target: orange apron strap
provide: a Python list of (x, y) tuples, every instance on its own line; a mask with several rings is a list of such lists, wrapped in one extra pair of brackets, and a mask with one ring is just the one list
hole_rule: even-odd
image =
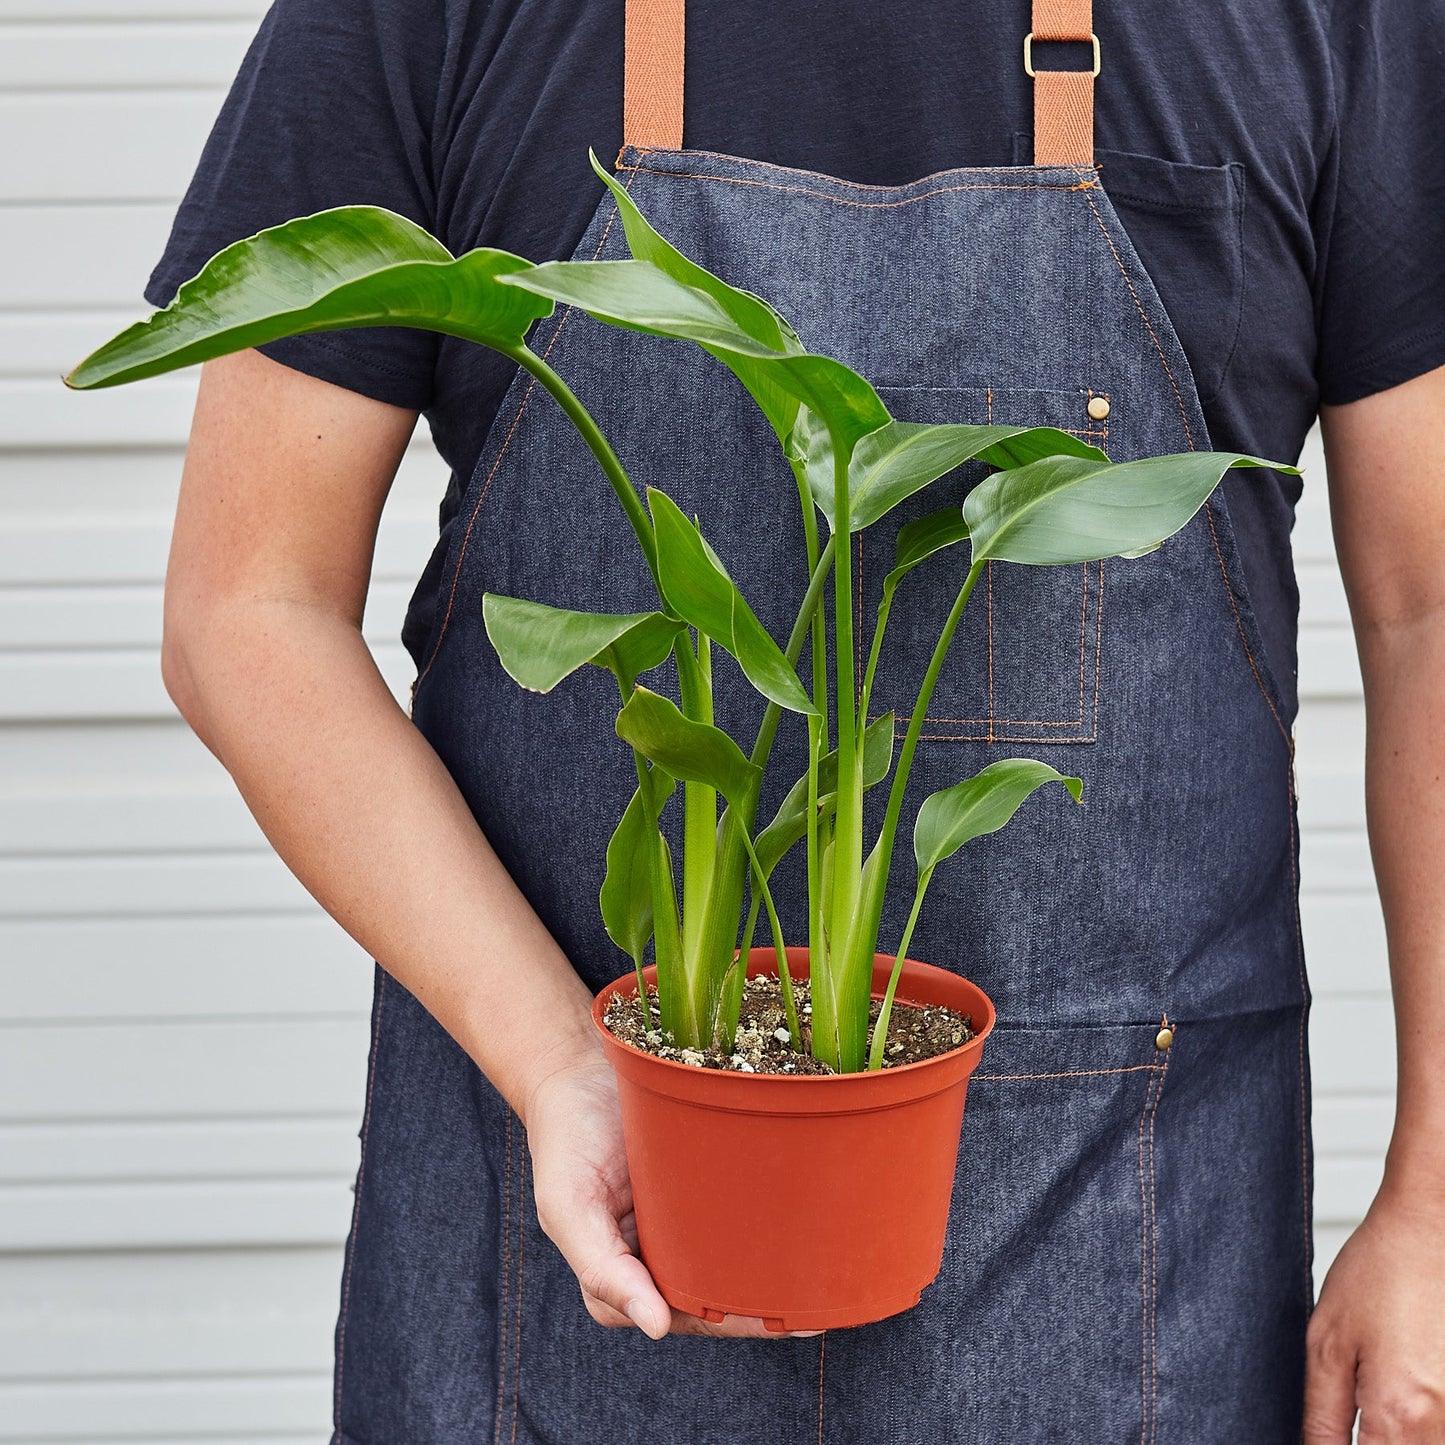
[[(1032, 31), (1025, 41), (1025, 68), (1034, 81), (1034, 165), (1092, 165), (1094, 161), (1094, 79), (1099, 69), (1099, 45), (1092, 32), (1092, 0), (1032, 0)], [(1094, 65), (1092, 71), (1035, 71), (1032, 62), (1032, 41), (1091, 41), (1094, 47)]]
[(684, 63), (684, 0), (625, 0), (623, 141), (626, 146), (681, 149), (682, 132)]

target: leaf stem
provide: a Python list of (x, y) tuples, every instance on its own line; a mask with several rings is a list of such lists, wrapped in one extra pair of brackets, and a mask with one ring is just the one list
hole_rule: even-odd
[(900, 942), (873, 1034), (868, 1066), (871, 1071), (882, 1068), (888, 1025), (896, 989), (933, 869), (929, 868), (920, 875), (913, 905)]
[[(713, 882), (717, 831), (717, 790), (699, 782), (684, 783), (683, 936), (684, 966), (688, 974), (690, 991), (694, 988), (694, 977), (700, 966), (699, 946), (707, 898)], [(683, 716), (710, 726), (714, 720), (713, 698), (709, 678), (707, 636), (698, 636), (698, 652), (694, 654), (690, 630), (678, 635), (675, 651)]]
[(751, 840), (744, 833), (744, 841), (756, 880), (767, 910), (778, 964), (780, 981), (793, 1049), (801, 1052), (801, 1039), (795, 1000), (782, 930), (768, 884)]
[(883, 824), (874, 849), (876, 869), (871, 876), (863, 919), (870, 940), (876, 943), (898, 824), (913, 760), (933, 691), (946, 655), (964, 610), (986, 563), (974, 562), (957, 595), (934, 650), (918, 694), (895, 771)]
[(539, 355), (521, 342), (513, 346), (499, 349), (535, 377), (560, 405), (596, 458), (619, 500), (638, 540), (657, 588), (659, 598), (663, 598), (652, 523), (642, 502), (615, 452), (591, 415), (557, 372)]
[(836, 435), (831, 438), (834, 463), (835, 523), (834, 540), (841, 538), (834, 557), (834, 615), (836, 718), (838, 770), (830, 937), (839, 942), (849, 936), (858, 900), (862, 865), (862, 807), (861, 760), (857, 745), (857, 707), (852, 585), (851, 509), (849, 467), (851, 451)]
[(872, 641), (863, 679), (859, 708), (859, 714), (862, 724), (866, 727), (869, 720), (868, 715), (876, 670), (880, 657), (882, 643), (896, 586), (885, 581), (878, 609)]
[[(741, 833), (750, 833), (755, 821), (756, 796), (745, 808), (725, 807), (719, 827), (715, 871), (700, 947), (701, 954), (715, 973), (712, 1014), (721, 996), (721, 981), (735, 954), (746, 859)], [(784, 651), (788, 661), (796, 667), (835, 556), (835, 541), (831, 536), (823, 547)], [(768, 702), (749, 760), (760, 769), (765, 767), (783, 710), (777, 703)]]

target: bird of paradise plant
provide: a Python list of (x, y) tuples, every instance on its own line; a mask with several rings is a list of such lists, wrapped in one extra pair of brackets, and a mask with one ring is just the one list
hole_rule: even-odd
[[(99, 347), (64, 379), (81, 390), (127, 383), (298, 333), (389, 324), (434, 330), (495, 349), (534, 376), (576, 426), (622, 506), (658, 595), (652, 612), (591, 614), (490, 594), (482, 602), (486, 631), (504, 667), (522, 686), (545, 693), (589, 663), (613, 673), (622, 699), (615, 731), (632, 749), (638, 786), (609, 843), (600, 901), (606, 932), (632, 960), (645, 1008), (644, 955), (654, 949), (661, 1026), (682, 1047), (732, 1046), (743, 993), (744, 967), (761, 909), (768, 913), (792, 1045), (804, 1045), (770, 878), (787, 850), (804, 843), (807, 862), (812, 1054), (841, 1073), (882, 1066), (897, 977), (935, 869), (968, 842), (1003, 828), (1033, 792), (1054, 781), (1080, 801), (1083, 783), (1033, 759), (1005, 758), (925, 799), (914, 818), (915, 889), (895, 968), (869, 1041), (872, 970), (911, 768), (941, 665), (983, 569), (992, 562), (1036, 567), (1147, 554), (1184, 526), (1231, 467), (1284, 467), (1246, 454), (1198, 452), (1113, 464), (1103, 452), (1056, 428), (914, 423), (893, 418), (870, 382), (835, 359), (810, 351), (774, 306), (695, 264), (654, 229), (593, 154), (591, 165), (615, 196), (632, 259), (534, 263), (505, 251), (480, 247), (457, 258), (423, 228), (381, 207), (345, 206), (289, 221), (224, 248), (168, 304)], [(640, 494), (592, 416), (525, 335), (560, 302), (604, 323), (700, 346), (739, 379), (769, 422), (797, 484), (810, 580), (782, 645), (767, 632), (694, 521), (660, 489)], [(953, 564), (961, 577), (894, 758), (895, 716), (867, 722), (871, 694), (896, 597), (916, 567)], [(959, 506), (944, 507), (901, 528), (859, 677), (850, 537), (969, 460), (994, 469)], [(714, 724), (713, 646), (730, 653), (767, 706), (748, 751)], [(809, 764), (766, 826), (757, 826), (762, 783), (785, 712), (806, 726)], [(683, 808), (681, 877), (660, 824), (680, 784)], [(864, 834), (864, 793), (888, 783), (885, 819), (871, 844)], [(672, 659), (680, 706), (638, 680)], [(797, 666), (810, 638), (811, 666), (806, 687)]]

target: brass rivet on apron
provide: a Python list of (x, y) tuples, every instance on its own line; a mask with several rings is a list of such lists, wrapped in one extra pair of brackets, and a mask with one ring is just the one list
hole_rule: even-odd
[(1088, 415), (1095, 420), (1102, 420), (1108, 417), (1110, 410), (1110, 402), (1105, 396), (1092, 396), (1087, 403)]
[(1166, 1026), (1160, 1028), (1156, 1036), (1155, 1043), (1158, 1050), (1167, 1050), (1172, 1043), (1174, 1035), (1172, 1027)]

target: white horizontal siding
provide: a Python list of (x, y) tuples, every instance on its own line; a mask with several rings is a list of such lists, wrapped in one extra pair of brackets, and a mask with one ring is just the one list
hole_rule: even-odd
[[(370, 963), (278, 864), (222, 769), (176, 718), (159, 682), (161, 577), (195, 384), (193, 373), (86, 396), (65, 391), (58, 376), (146, 308), (140, 295), (226, 86), (265, 6), (251, 0), (0, 0), (0, 898), (0, 1443), (266, 1442), (317, 1445), (327, 1437), (331, 1345), (367, 1044)], [(1363, 716), (1347, 611), (1333, 559), (1318, 445), (1313, 446), (1296, 540), (1303, 611), (1299, 748), (1306, 934), (1317, 1001), (1312, 1034), (1316, 1104), (1318, 1246), (1322, 1268), (1361, 1215), (1377, 1182), (1392, 1112), (1393, 1048), (1383, 936), (1363, 831)], [(381, 531), (365, 632), (399, 697), (411, 671), (395, 638), (410, 588), (430, 547), (443, 474), (432, 449), (420, 441), (408, 453)]]
[[(224, 91), (265, 7), (256, 0), (0, 0), (0, 838), (0, 1442), (320, 1445), (329, 1432), (331, 1347), (364, 1081), (372, 965), (276, 861), (224, 771), (176, 717), (158, 677), (161, 588), (182, 454), (195, 394), (194, 373), (84, 397), (64, 390), (58, 378), (99, 343), (148, 310), (140, 295)], [(403, 698), (412, 672), (396, 638), (408, 595), (431, 545), (445, 472), (428, 443), (409, 451), (383, 523), (365, 629), (385, 675)]]

